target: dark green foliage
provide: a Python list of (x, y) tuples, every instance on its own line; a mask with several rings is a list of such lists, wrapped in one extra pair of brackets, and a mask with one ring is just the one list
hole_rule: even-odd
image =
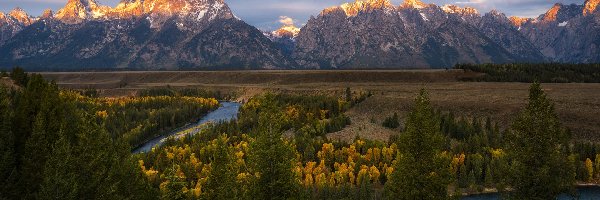
[(575, 182), (574, 169), (574, 158), (569, 156), (568, 152), (570, 136), (565, 128), (563, 128), (555, 112), (553, 104), (542, 90), (539, 83), (535, 83), (530, 87), (529, 103), (513, 123), (510, 131), (506, 138), (508, 149), (508, 153), (513, 160), (511, 168), (512, 177), (510, 182), (515, 191), (510, 196), (516, 199), (555, 199), (559, 193), (571, 190)]
[(165, 177), (167, 181), (166, 185), (164, 186), (165, 188), (160, 197), (160, 199), (165, 200), (182, 200), (187, 198), (183, 192), (183, 189), (188, 187), (188, 185), (183, 178), (178, 176), (176, 173), (175, 165), (172, 168), (168, 170)]
[(29, 78), (27, 74), (23, 69), (19, 67), (14, 67), (16, 68), (13, 68), (11, 73), (10, 76), (11, 78), (15, 83), (16, 84), (20, 86), (26, 86), (28, 82)]
[(323, 136), (327, 133), (339, 131), (351, 123), (350, 119), (342, 113), (348, 108), (348, 103), (340, 103), (337, 98), (324, 96), (290, 95), (286, 94), (266, 94), (266, 95), (251, 99), (248, 104), (253, 106), (244, 106), (240, 111), (239, 122), (242, 130), (251, 130), (257, 128), (260, 113), (271, 112), (281, 113), (284, 117), (280, 122), (279, 130), (273, 130), (283, 132), (291, 129), (296, 131), (300, 134), (305, 134), (312, 137)]
[(142, 90), (138, 93), (138, 96), (145, 97), (168, 96), (174, 97), (177, 96), (199, 97), (208, 98), (214, 98), (222, 100), (232, 99), (232, 96), (221, 93), (221, 91), (213, 91), (201, 89), (193, 88), (189, 88), (177, 89), (169, 87), (164, 88), (154, 88)]
[(15, 150), (15, 137), (11, 129), (11, 123), (13, 115), (11, 107), (12, 107), (11, 97), (6, 88), (0, 87), (0, 197), (9, 197), (16, 194), (10, 194), (10, 192), (14, 191), (14, 183), (17, 178), (17, 174)]
[(223, 135), (217, 139), (216, 148), (215, 152), (213, 154), (211, 162), (211, 169), (206, 186), (204, 188), (205, 195), (206, 199), (238, 199), (241, 197), (236, 182), (237, 169), (235, 169), (234, 160), (232, 156), (232, 150), (230, 149), (226, 135)]
[(2, 120), (0, 124), (1, 143), (0, 162), (2, 169), (0, 184), (0, 193), (3, 198), (12, 199), (134, 199), (145, 199), (156, 196), (152, 189), (145, 183), (138, 169), (130, 159), (129, 146), (121, 140), (112, 140), (101, 126), (97, 125), (95, 117), (76, 107), (72, 99), (61, 96), (56, 85), (47, 83), (40, 75), (32, 75), (25, 87), (21, 90), (7, 93), (5, 89), (0, 89), (0, 112)]
[(350, 87), (347, 87), (345, 91), (345, 98), (347, 102), (351, 102), (352, 100), (352, 93)]
[(423, 89), (415, 101), (415, 108), (409, 115), (406, 124), (406, 131), (401, 134), (398, 145), (399, 151), (393, 173), (390, 179), (386, 184), (389, 199), (444, 199), (448, 198), (447, 189), (448, 184), (452, 182), (449, 169), (447, 167), (450, 163), (449, 157), (442, 155), (444, 139), (440, 131), (440, 122), (431, 107), (427, 93)]
[(394, 115), (390, 117), (387, 117), (384, 121), (382, 125), (383, 126), (390, 129), (395, 129), (400, 127), (400, 123), (399, 118), (397, 113), (394, 113)]
[(99, 97), (99, 93), (98, 90), (94, 89), (87, 89), (82, 92), (82, 95), (90, 98), (97, 98)]
[(176, 96), (177, 94), (177, 92), (173, 89), (169, 87), (165, 88), (154, 88), (142, 90), (138, 92), (138, 96), (144, 97), (151, 96)]
[(249, 163), (253, 172), (260, 174), (251, 190), (252, 198), (259, 199), (290, 199), (298, 197), (300, 186), (296, 179), (293, 169), (294, 163), (294, 151), (293, 147), (283, 140), (281, 132), (276, 132), (279, 128), (279, 122), (283, 116), (275, 113), (262, 113), (259, 122), (259, 129), (257, 132), (256, 140), (250, 144)]
[(145, 97), (140, 100), (133, 100), (128, 98), (118, 99), (115, 103), (108, 100), (87, 99), (77, 104), (91, 113), (102, 112), (106, 112), (107, 116), (99, 120), (110, 134), (112, 138), (124, 138), (132, 147), (136, 147), (144, 142), (160, 135), (169, 133), (173, 130), (190, 123), (196, 122), (203, 116), (209, 112), (217, 108), (217, 103), (214, 99), (213, 104), (207, 103), (200, 103), (186, 97), (171, 97), (162, 96), (158, 97)]
[(509, 82), (526, 82), (530, 83), (535, 81), (547, 83), (568, 83), (573, 82), (592, 83), (596, 83), (600, 82), (600, 64), (570, 64), (548, 63), (546, 64), (481, 64), (477, 65), (471, 64), (457, 64), (454, 69), (462, 69), (475, 72), (486, 73), (482, 76), (477, 78), (466, 80), (469, 81)]

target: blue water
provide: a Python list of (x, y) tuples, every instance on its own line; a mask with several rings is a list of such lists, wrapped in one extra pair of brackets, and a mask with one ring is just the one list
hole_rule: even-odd
[(236, 102), (220, 102), (221, 106), (216, 110), (208, 114), (201, 119), (197, 122), (193, 124), (187, 125), (181, 128), (177, 129), (173, 131), (168, 134), (158, 137), (149, 141), (137, 148), (132, 151), (134, 153), (142, 153), (151, 151), (154, 147), (162, 145), (166, 140), (167, 138), (172, 137), (178, 138), (183, 137), (187, 135), (193, 135), (199, 133), (202, 129), (202, 125), (223, 121), (229, 121), (237, 118), (237, 115), (241, 104)]
[[(600, 200), (600, 187), (578, 187), (577, 189), (578, 197), (573, 197), (569, 195), (564, 194), (559, 196), (557, 199), (560, 200), (572, 200), (576, 199), (583, 200)], [(501, 199), (499, 194), (484, 194), (480, 195), (472, 195), (460, 198), (462, 199), (460, 200), (497, 200)]]

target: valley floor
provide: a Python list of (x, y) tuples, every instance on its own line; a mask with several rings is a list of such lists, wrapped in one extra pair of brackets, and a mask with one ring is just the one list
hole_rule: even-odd
[[(329, 134), (329, 137), (351, 141), (358, 135), (364, 138), (383, 140), (399, 131), (385, 129), (380, 125), (384, 119), (396, 111), (402, 119), (410, 109), (415, 95), (422, 88), (427, 88), (433, 103), (440, 111), (452, 111), (458, 116), (483, 118), (489, 116), (506, 127), (522, 107), (526, 104), (530, 83), (461, 82), (462, 79), (480, 75), (459, 70), (383, 70), (361, 71), (348, 70), (350, 71), (229, 71), (179, 72), (78, 72), (40, 73), (48, 79), (55, 80), (61, 87), (79, 89), (100, 89), (103, 96), (126, 96), (136, 94), (138, 90), (155, 87), (189, 87), (209, 89), (233, 94), (242, 102), (257, 94), (268, 92), (317, 93), (344, 95), (344, 91), (348, 86), (354, 91), (370, 91), (375, 95), (347, 112), (354, 123), (340, 132)], [(543, 88), (556, 105), (556, 109), (563, 123), (573, 131), (574, 139), (600, 142), (600, 88), (600, 84), (573, 84), (543, 84)]]

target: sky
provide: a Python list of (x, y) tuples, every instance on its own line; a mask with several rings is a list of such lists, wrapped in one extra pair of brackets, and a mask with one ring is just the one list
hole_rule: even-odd
[[(292, 23), (299, 27), (305, 24), (310, 17), (318, 15), (324, 8), (339, 5), (346, 2), (350, 2), (355, 0), (225, 0), (233, 11), (235, 15), (252, 25), (262, 30), (273, 30), (279, 28), (282, 24), (288, 24)], [(583, 4), (585, 0), (421, 0), (426, 3), (433, 3), (438, 5), (453, 4), (463, 7), (468, 6), (477, 8), (482, 13), (495, 9), (505, 13), (509, 16), (534, 17), (544, 13), (556, 3), (570, 4), (572, 3)], [(35, 16), (39, 16), (45, 8), (50, 8), (55, 11), (66, 5), (67, 0), (0, 0), (0, 12), (8, 12), (17, 6), (22, 8), (31, 15)], [(97, 0), (100, 4), (105, 5), (114, 6), (121, 0)], [(404, 0), (392, 0), (394, 5), (400, 5)]]

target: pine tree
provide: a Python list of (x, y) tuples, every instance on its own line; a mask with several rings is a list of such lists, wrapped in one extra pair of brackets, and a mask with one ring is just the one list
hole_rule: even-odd
[(14, 135), (11, 129), (12, 117), (12, 107), (11, 100), (9, 97), (8, 91), (4, 88), (0, 88), (0, 196), (8, 198), (14, 195), (13, 193), (15, 182), (17, 178), (15, 146), (14, 147), (15, 139)]
[(228, 140), (227, 135), (223, 135), (217, 139), (216, 148), (211, 161), (211, 169), (206, 186), (202, 188), (205, 192), (207, 199), (237, 199), (241, 196), (239, 193), (238, 186), (236, 185), (236, 181), (237, 169), (235, 169), (234, 161), (231, 155), (231, 150), (227, 144)]
[(520, 199), (553, 199), (562, 192), (572, 190), (575, 180), (574, 164), (567, 153), (570, 139), (568, 132), (561, 124), (555, 112), (553, 103), (547, 97), (542, 90), (539, 83), (534, 83), (530, 88), (529, 101), (526, 107), (512, 124), (512, 128), (506, 138), (508, 145), (508, 153), (513, 160), (511, 168), (511, 177), (510, 184), (514, 191), (511, 198)]
[(165, 176), (166, 182), (161, 183), (161, 198), (159, 199), (168, 200), (182, 200), (186, 199), (186, 195), (184, 193), (184, 188), (188, 187), (187, 183), (180, 177), (176, 174), (176, 167), (179, 167), (175, 165), (173, 165), (173, 166), (167, 173), (166, 178)]
[(28, 76), (23, 69), (19, 67), (14, 67), (16, 68), (13, 68), (11, 73), (10, 76), (17, 85), (22, 86), (26, 86), (28, 82)]
[(57, 87), (53, 85), (46, 84), (44, 80), (39, 80), (40, 76), (34, 76), (32, 82), (39, 82), (39, 84), (31, 84), (27, 87), (34, 87), (39, 86), (40, 98), (32, 102), (38, 109), (34, 111), (35, 115), (31, 116), (34, 120), (32, 124), (32, 130), (29, 136), (25, 141), (24, 148), (21, 155), (21, 183), (26, 190), (27, 195), (31, 195), (35, 196), (39, 188), (39, 184), (42, 180), (42, 175), (46, 163), (52, 151), (52, 145), (56, 140), (64, 119), (62, 113), (63, 109)]
[(129, 147), (124, 140), (111, 140), (105, 129), (98, 125), (94, 116), (82, 112), (76, 108), (73, 102), (69, 102), (64, 105), (65, 121), (60, 125), (59, 140), (52, 145), (51, 152), (43, 168), (43, 172), (41, 176), (39, 198), (44, 199), (147, 199), (157, 198), (156, 192), (150, 189), (149, 185), (143, 182), (141, 172), (130, 158)]
[(38, 199), (51, 200), (70, 200), (78, 199), (80, 192), (80, 187), (82, 187), (84, 183), (78, 183), (78, 170), (76, 165), (76, 161), (73, 157), (74, 153), (70, 143), (68, 142), (66, 137), (61, 137), (54, 145), (50, 158), (47, 163), (47, 167), (44, 168), (43, 175), (43, 180), (40, 184), (40, 191), (37, 197)]
[(484, 180), (485, 186), (488, 187), (492, 187), (494, 184), (494, 180), (493, 178), (491, 169), (489, 163), (486, 167), (485, 175)]
[(257, 177), (252, 188), (252, 197), (256, 199), (289, 199), (297, 196), (299, 192), (299, 183), (293, 171), (293, 166), (295, 158), (294, 149), (287, 143), (283, 140), (282, 135), (279, 131), (281, 127), (280, 122), (283, 116), (274, 112), (267, 111), (260, 114), (259, 127), (255, 141), (250, 144), (249, 160), (252, 170)]
[(400, 140), (398, 146), (399, 151), (393, 174), (391, 176), (391, 180), (386, 183), (387, 194), (389, 199), (444, 199), (448, 198), (447, 189), (448, 185), (452, 182), (449, 168), (450, 164), (450, 159), (442, 155), (442, 149), (444, 145), (444, 139), (440, 131), (440, 119), (436, 117), (431, 105), (427, 93), (422, 89), (415, 101), (415, 107), (409, 115), (406, 124), (406, 131), (400, 135)]
[(350, 87), (347, 87), (345, 91), (345, 100), (350, 103), (352, 103), (352, 93)]

